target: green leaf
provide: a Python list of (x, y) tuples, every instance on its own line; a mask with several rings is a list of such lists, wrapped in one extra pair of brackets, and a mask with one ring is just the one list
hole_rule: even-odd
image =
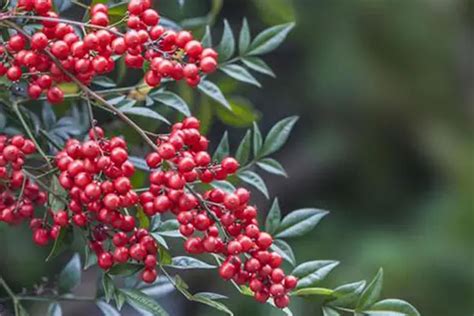
[(226, 125), (239, 128), (243, 128), (249, 126), (258, 118), (259, 114), (255, 109), (252, 103), (247, 99), (240, 97), (234, 97), (228, 100), (231, 107), (231, 110), (221, 107), (216, 107), (216, 114), (219, 119)]
[(291, 294), (298, 296), (330, 296), (332, 295), (334, 291), (330, 289), (317, 287), (307, 287), (309, 288), (304, 288), (297, 290)]
[(157, 231), (159, 234), (164, 236), (171, 237), (180, 237), (182, 236), (180, 232), (179, 231), (179, 227), (180, 225), (178, 221), (174, 219), (170, 219), (165, 221), (161, 223)]
[(169, 266), (176, 269), (214, 269), (217, 267), (192, 257), (182, 256), (178, 256), (173, 258), (172, 259), (172, 263), (167, 266)]
[(369, 308), (363, 311), (365, 315), (382, 316), (419, 316), (420, 314), (414, 306), (405, 301), (397, 299), (386, 299), (376, 303)]
[(231, 77), (239, 81), (257, 86), (257, 87), (261, 87), (261, 85), (254, 76), (243, 67), (239, 65), (235, 64), (229, 64), (221, 67), (219, 69), (226, 74)]
[(228, 181), (215, 181), (211, 182), (211, 184), (212, 187), (221, 189), (229, 193), (233, 193), (236, 189), (234, 185)]
[(338, 261), (326, 260), (317, 260), (303, 263), (299, 265), (293, 270), (291, 274), (298, 278), (298, 283), (297, 288), (303, 288), (310, 287), (315, 285), (326, 277), (339, 263)]
[(47, 315), (50, 316), (62, 316), (62, 311), (61, 307), (59, 303), (54, 302), (50, 304), (48, 308), (48, 312)]
[(266, 185), (263, 179), (256, 173), (255, 172), (246, 170), (246, 171), (239, 172), (237, 175), (239, 179), (240, 179), (246, 183), (251, 185), (256, 188), (268, 199), (269, 197), (269, 193)]
[(138, 264), (132, 263), (126, 263), (122, 264), (117, 264), (112, 267), (108, 272), (108, 274), (112, 275), (129, 276), (134, 274), (141, 270), (143, 266)]
[(80, 284), (81, 278), (81, 267), (80, 256), (76, 253), (59, 274), (59, 289), (62, 293), (69, 292), (73, 289)]
[(155, 232), (153, 233), (151, 233), (151, 235), (159, 245), (167, 249), (169, 249), (169, 247), (165, 239), (159, 233)]
[(47, 262), (58, 255), (59, 254), (64, 250), (72, 243), (73, 239), (73, 232), (72, 227), (67, 227), (69, 228), (61, 228), (60, 233), (57, 239), (55, 240), (50, 252), (45, 260)]
[(195, 294), (194, 293), (194, 297), (204, 297), (209, 299), (214, 300), (228, 299), (228, 297), (224, 295), (218, 293), (208, 292), (200, 292)]
[(141, 208), (140, 207), (137, 211), (136, 216), (138, 220), (140, 229), (141, 228), (148, 229), (150, 225), (150, 221), (148, 216), (145, 214)]
[(223, 135), (223, 136), (218, 146), (215, 151), (213, 156), (213, 160), (220, 161), (224, 158), (228, 156), (229, 156), (229, 151), (230, 153), (229, 146), (228, 135), (227, 130)]
[(335, 299), (328, 303), (333, 306), (348, 307), (353, 307), (357, 301), (365, 286), (367, 282), (363, 281), (358, 281), (360, 282), (356, 282), (342, 285), (334, 289), (334, 295)]
[(292, 129), (299, 118), (296, 116), (292, 116), (284, 119), (276, 123), (271, 129), (266, 137), (263, 147), (260, 153), (260, 156), (266, 156), (275, 152), (281, 148), (285, 144), (288, 139)]
[(208, 24), (205, 29), (205, 32), (202, 38), (201, 42), (203, 46), (204, 47), (208, 48), (212, 47), (212, 37), (210, 27)]
[(232, 311), (226, 306), (222, 303), (214, 300), (208, 297), (202, 295), (198, 294), (192, 296), (192, 300), (209, 306), (225, 313), (229, 315), (233, 315)]
[(283, 240), (275, 239), (271, 247), (276, 252), (281, 255), (282, 258), (288, 262), (293, 266), (297, 265), (296, 264), (296, 260), (292, 249), (290, 245), (284, 241)]
[(160, 247), (158, 251), (158, 256), (159, 258), (158, 262), (163, 265), (168, 265), (172, 263), (172, 259), (171, 255), (169, 251), (163, 247)]
[(262, 142), (263, 142), (261, 133), (259, 128), (256, 122), (254, 122), (253, 125), (253, 148), (254, 156), (258, 156), (262, 148)]
[(163, 92), (157, 92), (150, 95), (153, 99), (159, 102), (180, 112), (186, 116), (190, 116), (192, 114), (191, 113), (188, 106), (184, 100), (181, 97), (174, 93), (167, 91)]
[(115, 308), (103, 301), (100, 300), (96, 302), (97, 307), (100, 309), (104, 316), (120, 316), (120, 314)]
[(115, 292), (115, 286), (112, 279), (108, 274), (104, 274), (103, 278), (102, 279), (102, 285), (104, 292), (105, 299), (107, 303), (111, 300)]
[(321, 219), (329, 213), (328, 211), (310, 208), (296, 210), (287, 215), (282, 221), (276, 232), (275, 238), (289, 238), (298, 237), (303, 235), (309, 232), (318, 224)]
[(107, 77), (103, 76), (97, 76), (91, 83), (104, 88), (111, 88), (116, 87), (116, 83), (111, 79)]
[(64, 189), (60, 184), (58, 179), (55, 175), (52, 178), (50, 187), (51, 191), (55, 193), (53, 196), (53, 194), (49, 194), (49, 198), (48, 196), (50, 208), (53, 212), (54, 213), (65, 210), (66, 206), (65, 204), (60, 197), (64, 198), (67, 197), (67, 193)]
[(365, 289), (361, 295), (357, 303), (356, 308), (357, 311), (362, 311), (368, 308), (374, 304), (378, 299), (380, 297), (383, 285), (383, 270), (381, 267), (378, 272), (374, 278), (370, 283)]
[(224, 29), (222, 38), (220, 43), (217, 48), (217, 51), (219, 55), (219, 61), (223, 61), (227, 60), (232, 57), (235, 51), (235, 41), (233, 33), (228, 21), (225, 18), (224, 23)]
[(244, 165), (248, 162), (250, 154), (251, 140), (251, 131), (249, 130), (248, 129), (245, 135), (240, 143), (238, 148), (237, 149), (235, 157), (242, 167)]
[(250, 45), (251, 37), (250, 31), (247, 19), (244, 16), (243, 20), (242, 25), (240, 32), (239, 39), (239, 53), (241, 56), (245, 55), (245, 54), (248, 49)]
[(125, 295), (125, 297), (127, 302), (133, 307), (139, 311), (143, 310), (152, 314), (156, 316), (168, 316), (168, 313), (154, 300), (149, 296), (145, 294), (138, 290), (132, 289), (124, 289), (120, 291)]
[(219, 103), (228, 109), (231, 110), (231, 106), (230, 105), (224, 96), (222, 92), (218, 86), (210, 81), (206, 80), (201, 80), (201, 81), (198, 86), (199, 91), (200, 91)]
[(124, 108), (126, 109), (120, 108), (119, 110), (123, 113), (134, 115), (136, 115), (148, 118), (156, 119), (166, 123), (166, 124), (170, 124), (170, 122), (165, 118), (161, 115), (154, 111), (148, 108), (142, 107), (133, 107), (131, 108)]
[(245, 65), (249, 68), (262, 74), (264, 74), (272, 77), (276, 77), (275, 73), (273, 71), (261, 58), (251, 56), (253, 57), (248, 56), (250, 57), (245, 57), (241, 59), (244, 64)]
[(264, 158), (257, 162), (257, 165), (261, 168), (269, 173), (286, 177), (288, 177), (288, 176), (282, 165), (277, 161), (275, 159), (269, 158)]
[(325, 306), (322, 307), (323, 315), (324, 316), (340, 316), (341, 314), (337, 311), (329, 307)]
[(265, 225), (265, 231), (271, 234), (274, 234), (278, 227), (279, 227), (281, 219), (281, 210), (279, 205), (278, 198), (275, 198), (266, 218)]
[[(109, 19), (111, 24), (115, 23), (119, 21), (126, 15), (129, 1), (125, 1), (110, 6), (108, 10)], [(104, 2), (107, 3), (107, 2), (108, 1)]]
[(286, 38), (288, 34), (293, 28), (296, 25), (293, 23), (285, 24), (274, 26), (263, 31), (257, 35), (251, 44), (247, 54), (250, 55), (259, 55), (268, 53), (272, 51), (278, 47)]

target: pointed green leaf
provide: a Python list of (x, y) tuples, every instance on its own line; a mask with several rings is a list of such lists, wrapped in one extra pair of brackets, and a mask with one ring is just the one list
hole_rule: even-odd
[(325, 306), (322, 307), (323, 315), (324, 316), (340, 316), (341, 314), (337, 311), (329, 307)]
[(220, 43), (217, 48), (217, 51), (219, 55), (219, 61), (223, 61), (227, 60), (232, 57), (235, 51), (235, 41), (233, 33), (228, 21), (225, 18), (224, 23), (224, 29), (222, 38)]
[(236, 152), (236, 156), (235, 157), (242, 167), (244, 165), (248, 162), (250, 154), (251, 140), (251, 133), (248, 129), (240, 144)]
[(328, 211), (310, 208), (296, 210), (287, 215), (282, 221), (276, 232), (275, 238), (289, 238), (298, 237), (303, 235), (309, 232), (318, 224), (321, 219), (329, 213)]
[(201, 81), (198, 86), (199, 91), (200, 91), (216, 101), (231, 111), (231, 107), (218, 86), (210, 81), (206, 80), (201, 80)]
[(100, 300), (96, 302), (97, 307), (100, 309), (104, 316), (120, 316), (120, 313), (114, 308), (109, 304), (108, 304), (105, 302)]
[(363, 311), (365, 315), (380, 316), (419, 316), (420, 314), (416, 309), (416, 308), (407, 302), (402, 300), (396, 299), (386, 299), (376, 303), (369, 308)]
[(104, 88), (109, 88), (116, 87), (116, 83), (111, 79), (109, 77), (103, 76), (97, 76), (91, 83)]
[(324, 260), (317, 260), (303, 263), (299, 265), (293, 270), (291, 274), (298, 278), (298, 283), (297, 288), (303, 288), (310, 287), (317, 284), (327, 276), (339, 263), (338, 261)]
[(69, 292), (73, 289), (80, 284), (81, 278), (81, 267), (80, 256), (76, 253), (66, 265), (63, 269), (59, 275), (59, 288), (62, 293)]
[(228, 181), (215, 181), (211, 182), (211, 184), (212, 187), (221, 189), (229, 193), (233, 193), (236, 189), (234, 185)]
[(261, 133), (259, 128), (255, 121), (253, 124), (253, 148), (254, 156), (258, 156), (262, 148), (262, 142), (263, 142)]
[(275, 198), (266, 218), (265, 227), (265, 231), (271, 234), (274, 234), (278, 227), (279, 227), (281, 219), (281, 210), (279, 205), (278, 198)]
[(192, 257), (184, 256), (178, 256), (173, 258), (172, 259), (172, 263), (167, 266), (177, 269), (214, 269), (217, 267)]
[(374, 278), (371, 282), (365, 289), (361, 295), (358, 301), (356, 308), (357, 311), (362, 311), (368, 308), (374, 304), (378, 299), (380, 297), (383, 285), (383, 270), (381, 267), (378, 272)]
[(226, 74), (231, 77), (239, 81), (257, 86), (257, 87), (261, 87), (261, 85), (254, 76), (243, 67), (239, 65), (235, 64), (229, 64), (221, 67), (219, 69)]
[(237, 175), (239, 179), (240, 179), (246, 183), (251, 185), (256, 188), (268, 199), (269, 197), (269, 193), (266, 185), (263, 179), (257, 174), (255, 172), (246, 170), (246, 171), (239, 172)]
[(166, 124), (170, 124), (170, 122), (160, 114), (148, 108), (142, 107), (131, 107), (133, 108), (118, 109), (123, 113), (124, 113), (132, 115), (136, 115), (153, 119), (156, 119), (166, 123)]
[(201, 42), (203, 46), (204, 47), (208, 48), (212, 47), (212, 37), (210, 27), (208, 24), (205, 29), (205, 32), (202, 38)]
[(348, 307), (352, 308), (356, 303), (366, 284), (366, 281), (361, 281), (342, 285), (334, 289), (334, 296), (336, 298), (328, 303), (333, 306)]
[(334, 291), (330, 289), (317, 287), (310, 287), (306, 288), (303, 288), (295, 291), (291, 294), (298, 296), (330, 296), (332, 295)]
[(260, 159), (257, 163), (258, 166), (264, 170), (272, 174), (288, 177), (288, 176), (282, 165), (277, 161), (275, 159), (269, 158)]
[(229, 150), (230, 152), (229, 146), (228, 135), (227, 130), (223, 135), (223, 136), (218, 146), (215, 151), (213, 156), (213, 160), (220, 161), (224, 158), (228, 156), (229, 156)]
[(293, 266), (295, 266), (296, 262), (296, 260), (292, 249), (290, 245), (284, 241), (283, 240), (275, 239), (271, 247), (276, 252), (285, 260), (291, 264)]
[(65, 210), (66, 205), (65, 204), (61, 198), (63, 198), (67, 197), (67, 193), (64, 188), (60, 185), (58, 178), (55, 176), (53, 176), (51, 182), (50, 189), (56, 194), (49, 194), (49, 198), (48, 196), (50, 208), (53, 212), (54, 213)]
[(293, 28), (296, 25), (293, 23), (286, 24), (278, 25), (267, 29), (258, 34), (251, 44), (247, 55), (259, 55), (268, 53), (272, 51), (278, 47), (286, 38), (288, 34)]
[(124, 289), (120, 291), (125, 295), (125, 297), (127, 302), (133, 307), (139, 311), (143, 310), (152, 314), (156, 316), (167, 316), (169, 315), (154, 299), (138, 290), (132, 289)]
[(108, 274), (104, 274), (103, 278), (102, 279), (102, 285), (105, 298), (105, 300), (108, 304), (112, 298), (115, 292), (115, 286), (112, 279)]
[(161, 92), (153, 93), (151, 96), (153, 99), (159, 102), (180, 112), (186, 116), (190, 116), (191, 114), (188, 106), (184, 100), (181, 97), (174, 93), (167, 91), (163, 92)]
[(134, 274), (141, 270), (143, 266), (138, 264), (132, 263), (125, 263), (123, 264), (117, 264), (113, 266), (109, 271), (108, 269), (108, 274), (112, 275), (129, 276)]
[(61, 307), (59, 303), (53, 302), (55, 303), (51, 303), (48, 308), (48, 316), (62, 316), (62, 311)]
[(245, 55), (245, 54), (248, 49), (250, 45), (251, 38), (250, 31), (247, 19), (244, 17), (242, 22), (242, 26), (240, 31), (239, 40), (239, 53), (241, 56)]
[(276, 123), (271, 129), (266, 137), (263, 147), (260, 153), (260, 156), (266, 156), (275, 152), (281, 148), (285, 144), (289, 137), (290, 133), (298, 119), (298, 116), (292, 116), (284, 119)]
[(273, 71), (261, 58), (255, 57), (251, 56), (253, 57), (246, 57), (242, 58), (242, 62), (249, 68), (260, 73), (273, 77), (277, 77)]

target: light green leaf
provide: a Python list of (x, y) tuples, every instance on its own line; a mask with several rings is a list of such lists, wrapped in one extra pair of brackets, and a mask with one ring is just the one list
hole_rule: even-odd
[(228, 100), (231, 108), (231, 110), (221, 107), (217, 107), (215, 112), (220, 121), (221, 121), (226, 125), (233, 127), (241, 128), (248, 127), (259, 117), (259, 114), (252, 104), (249, 100), (242, 97), (233, 97)]
[(224, 29), (222, 38), (220, 43), (217, 48), (217, 51), (219, 55), (219, 61), (223, 61), (227, 60), (232, 57), (235, 51), (235, 41), (233, 33), (228, 21), (225, 18), (224, 23)]
[(260, 156), (266, 156), (275, 152), (281, 148), (285, 144), (289, 137), (290, 133), (298, 119), (298, 116), (292, 116), (284, 119), (276, 123), (271, 129), (266, 137), (263, 147), (260, 153)]
[(223, 135), (223, 136), (218, 146), (215, 151), (213, 156), (213, 160), (220, 161), (224, 158), (228, 156), (229, 156), (229, 146), (228, 135), (227, 130)]
[(69, 292), (73, 289), (80, 284), (81, 278), (81, 267), (80, 256), (76, 253), (59, 274), (59, 288), (62, 293)]
[(206, 80), (201, 80), (201, 81), (198, 86), (198, 90), (205, 94), (219, 103), (228, 109), (231, 110), (231, 106), (230, 105), (224, 96), (222, 92), (218, 86), (210, 81)]
[(208, 48), (212, 47), (212, 37), (210, 27), (208, 24), (205, 29), (205, 32), (202, 38), (201, 42), (203, 46), (204, 47)]
[(259, 55), (268, 53), (272, 51), (278, 47), (286, 38), (289, 32), (294, 28), (295, 24), (293, 23), (289, 23), (271, 27), (258, 34), (251, 44), (247, 54), (250, 55)]
[(139, 223), (139, 227), (141, 228), (148, 229), (150, 225), (150, 221), (149, 218), (140, 207), (137, 211), (136, 217), (137, 217)]
[(281, 255), (282, 258), (288, 262), (293, 266), (295, 266), (296, 262), (296, 260), (292, 249), (290, 245), (284, 241), (283, 240), (275, 239), (271, 247), (276, 252)]
[(260, 159), (257, 163), (258, 166), (264, 170), (272, 174), (288, 177), (288, 176), (282, 165), (277, 161), (275, 159), (269, 158)]
[(263, 179), (256, 173), (252, 171), (247, 170), (245, 171), (239, 172), (237, 175), (239, 179), (240, 179), (248, 184), (249, 184), (256, 188), (268, 199), (269, 197), (269, 193), (266, 185)]
[(229, 76), (239, 81), (257, 86), (257, 87), (261, 87), (261, 85), (254, 76), (243, 67), (239, 65), (235, 64), (228, 64), (218, 68), (220, 69), (220, 70)]
[(242, 22), (242, 26), (240, 31), (239, 40), (239, 53), (241, 56), (245, 55), (245, 54), (248, 49), (250, 45), (251, 38), (250, 31), (248, 23), (247, 18), (244, 17)]
[(323, 315), (324, 316), (340, 316), (341, 314), (337, 311), (329, 307), (325, 306), (322, 307)]
[(112, 279), (108, 274), (104, 274), (103, 278), (102, 279), (102, 285), (104, 293), (105, 300), (108, 304), (112, 298), (115, 292), (115, 286)]
[(297, 288), (303, 288), (310, 287), (315, 285), (326, 277), (339, 263), (338, 261), (326, 260), (317, 260), (303, 263), (299, 265), (293, 270), (291, 274), (298, 278), (298, 283)]
[(256, 122), (254, 122), (253, 125), (253, 148), (254, 156), (258, 156), (262, 148), (262, 142), (263, 142), (261, 133), (259, 128)]
[(166, 123), (166, 124), (170, 124), (170, 122), (160, 114), (148, 108), (142, 107), (133, 107), (131, 108), (126, 108), (124, 109), (120, 108), (119, 110), (124, 113), (132, 115), (136, 115), (140, 116), (159, 120)]
[(248, 162), (250, 154), (251, 140), (251, 131), (249, 130), (248, 129), (240, 144), (236, 152), (236, 156), (235, 157), (242, 167), (244, 165)]
[(334, 291), (330, 289), (317, 287), (307, 287), (309, 288), (305, 288), (299, 289), (292, 293), (293, 295), (300, 296), (330, 296), (332, 295)]
[(262, 59), (257, 57), (249, 56), (250, 57), (246, 57), (242, 58), (242, 62), (249, 68), (258, 72), (272, 77), (276, 77), (275, 73), (273, 71)]
[(275, 198), (266, 218), (265, 225), (265, 231), (271, 234), (274, 234), (278, 227), (279, 227), (281, 219), (281, 210), (279, 205), (278, 198)]
[(191, 114), (188, 106), (184, 100), (179, 96), (172, 92), (166, 91), (164, 92), (157, 92), (150, 95), (153, 99), (159, 102), (180, 112), (186, 116), (190, 116)]
[(212, 187), (221, 189), (229, 193), (233, 193), (236, 189), (234, 185), (228, 181), (215, 181), (211, 182), (211, 184)]
[(182, 236), (180, 232), (179, 231), (179, 225), (178, 221), (174, 219), (170, 219), (163, 222), (162, 222), (157, 231), (160, 235), (170, 237), (180, 237)]
[(135, 308), (139, 311), (143, 310), (152, 314), (156, 316), (168, 316), (169, 314), (154, 300), (149, 296), (145, 294), (138, 290), (132, 289), (124, 289), (120, 291), (125, 295), (126, 300), (131, 306)]
[(380, 297), (383, 285), (383, 270), (381, 267), (378, 272), (374, 278), (371, 282), (365, 289), (361, 295), (357, 303), (356, 310), (358, 311), (362, 311), (368, 308), (374, 304), (378, 299)]
[(342, 285), (334, 289), (334, 296), (336, 299), (328, 303), (333, 306), (349, 307), (353, 307), (357, 301), (364, 288), (367, 282), (363, 281), (358, 281), (360, 282), (356, 282)]
[(48, 316), (62, 316), (62, 310), (60, 304), (56, 302), (52, 303), (51, 303), (48, 308)]
[(402, 300), (396, 299), (386, 299), (376, 303), (369, 308), (363, 311), (365, 315), (380, 316), (419, 316), (420, 314), (416, 309), (416, 308), (407, 302)]
[(184, 256), (178, 256), (173, 258), (172, 259), (172, 263), (167, 266), (177, 269), (214, 269), (217, 267), (192, 257)]
[(143, 266), (138, 264), (132, 263), (126, 263), (122, 264), (117, 264), (112, 267), (108, 272), (108, 274), (112, 275), (129, 276), (134, 274), (141, 270)]
[(111, 79), (108, 77), (102, 76), (98, 76), (91, 82), (94, 84), (104, 88), (109, 88), (116, 87), (116, 83)]
[(296, 210), (287, 215), (282, 221), (276, 232), (275, 238), (289, 238), (298, 237), (303, 235), (309, 232), (318, 224), (321, 219), (329, 213), (328, 211), (310, 208)]

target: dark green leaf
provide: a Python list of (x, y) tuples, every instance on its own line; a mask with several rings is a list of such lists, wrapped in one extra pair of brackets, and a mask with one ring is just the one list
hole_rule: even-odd
[(161, 115), (154, 111), (148, 108), (142, 107), (135, 107), (131, 108), (126, 108), (124, 109), (120, 108), (120, 111), (127, 114), (136, 115), (140, 116), (159, 120), (166, 123), (166, 124), (170, 124), (170, 122), (165, 118)]
[(380, 316), (419, 316), (420, 314), (416, 309), (416, 308), (407, 302), (402, 300), (396, 299), (386, 299), (376, 303), (369, 308), (363, 311), (365, 315)]
[(47, 262), (58, 255), (59, 254), (64, 250), (72, 243), (73, 239), (73, 231), (71, 227), (67, 228), (61, 228), (60, 233), (57, 239), (55, 240), (50, 252), (45, 260)]
[(337, 299), (332, 300), (329, 304), (333, 306), (349, 307), (353, 307), (357, 301), (365, 286), (367, 282), (362, 281), (351, 283), (342, 285), (334, 289), (334, 297)]
[(203, 46), (204, 47), (208, 48), (212, 47), (212, 37), (210, 27), (208, 24), (205, 29), (205, 32), (203, 37), (201, 41), (201, 42)]
[(105, 88), (109, 88), (116, 87), (116, 83), (111, 79), (107, 77), (103, 76), (96, 76), (92, 83), (98, 86)]
[(126, 263), (122, 264), (118, 264), (113, 266), (108, 272), (108, 274), (112, 275), (129, 276), (134, 274), (141, 270), (143, 266), (138, 264), (132, 263)]
[(233, 315), (232, 311), (226, 306), (220, 302), (218, 302), (208, 297), (201, 295), (192, 295), (192, 300), (209, 306), (225, 313), (229, 315)]
[(51, 303), (48, 308), (48, 316), (62, 316), (62, 311), (61, 307), (59, 303), (53, 302), (55, 303)]
[(240, 144), (239, 145), (238, 149), (237, 149), (235, 157), (242, 167), (244, 165), (249, 161), (251, 142), (251, 131), (249, 130), (248, 129)]
[(100, 301), (100, 300), (96, 302), (97, 307), (100, 309), (104, 316), (120, 316), (120, 314), (115, 308), (103, 301)]
[(259, 128), (255, 121), (253, 124), (253, 146), (254, 156), (258, 156), (262, 148), (262, 142), (263, 142), (261, 133)]
[(220, 43), (218, 47), (217, 46), (217, 51), (219, 55), (219, 61), (223, 61), (227, 60), (232, 57), (235, 51), (235, 41), (233, 33), (228, 21), (225, 18), (224, 23), (224, 29), (222, 38)]
[(275, 152), (281, 148), (285, 144), (288, 139), (292, 129), (296, 122), (297, 122), (298, 118), (297, 116), (292, 116), (284, 119), (276, 123), (271, 129), (266, 137), (263, 147), (260, 153), (260, 156), (266, 156)]
[(328, 260), (318, 260), (316, 261), (311, 261), (303, 263), (299, 265), (293, 270), (291, 274), (298, 278), (298, 288), (302, 288), (309, 287), (315, 285), (326, 277), (340, 262)]
[(108, 274), (104, 274), (103, 278), (102, 279), (102, 285), (106, 302), (108, 303), (112, 299), (115, 292), (115, 286), (112, 279)]
[(168, 314), (157, 302), (147, 295), (138, 290), (132, 289), (125, 289), (121, 291), (125, 296), (128, 303), (139, 311), (143, 310), (152, 314), (156, 316), (168, 316)]
[(41, 115), (44, 126), (46, 130), (50, 130), (55, 124), (57, 119), (56, 118), (55, 112), (53, 111), (52, 106), (48, 103), (43, 103), (42, 112), (41, 110)]
[(76, 253), (59, 274), (59, 288), (62, 293), (70, 291), (80, 284), (81, 278), (81, 267), (80, 256)]
[(157, 231), (157, 233), (163, 236), (172, 237), (179, 238), (177, 237), (182, 237), (181, 233), (179, 231), (179, 225), (178, 221), (174, 219), (170, 219), (162, 223), (159, 227)]
[(290, 245), (284, 241), (283, 240), (275, 239), (273, 243), (272, 248), (274, 251), (281, 255), (282, 258), (288, 262), (293, 266), (296, 264), (296, 260), (292, 249)]
[(184, 100), (181, 97), (174, 93), (167, 91), (163, 92), (160, 92), (154, 93), (150, 96), (157, 101), (167, 106), (175, 109), (180, 112), (186, 116), (190, 116), (191, 114), (188, 106)]
[(229, 146), (228, 135), (227, 130), (223, 135), (223, 136), (218, 146), (215, 151), (213, 156), (213, 160), (220, 161), (224, 158), (229, 156)]
[(217, 300), (228, 299), (228, 297), (224, 295), (218, 293), (208, 292), (200, 292), (195, 294), (194, 293), (194, 297), (204, 297), (213, 300)]
[(60, 184), (58, 178), (54, 175), (51, 180), (51, 184), (50, 187), (51, 191), (55, 193), (56, 194), (49, 194), (49, 198), (48, 196), (50, 208), (54, 213), (65, 210), (66, 206), (62, 198), (63, 198), (67, 197), (67, 193), (64, 189)]
[(278, 47), (285, 39), (290, 31), (292, 30), (295, 25), (294, 23), (290, 23), (286, 24), (278, 25), (267, 29), (257, 35), (251, 44), (247, 54), (250, 55), (259, 55), (268, 53), (272, 51)]
[(328, 211), (310, 208), (306, 208), (293, 211), (284, 218), (277, 229), (275, 237), (278, 238), (287, 238), (298, 237), (303, 235), (309, 232), (318, 224), (321, 219), (329, 213)]
[(282, 165), (277, 161), (275, 159), (269, 158), (263, 158), (257, 162), (257, 165), (264, 170), (272, 174), (288, 177), (288, 176)]
[(108, 10), (109, 19), (111, 24), (120, 21), (126, 14), (129, 1), (125, 1), (110, 6)]
[(341, 314), (337, 311), (329, 307), (325, 306), (322, 307), (323, 315), (324, 316), (340, 316)]
[(380, 297), (383, 285), (383, 270), (381, 267), (378, 272), (374, 278), (370, 283), (365, 289), (361, 295), (357, 303), (356, 310), (358, 311), (362, 311), (368, 308), (374, 304), (378, 299)]
[(251, 36), (247, 19), (244, 16), (243, 20), (242, 25), (240, 32), (239, 39), (239, 52), (240, 56), (244, 56), (247, 51), (249, 47), (251, 39)]
[(249, 68), (258, 72), (272, 77), (276, 77), (275, 73), (273, 71), (261, 58), (255, 57), (249, 57), (251, 56), (242, 58), (242, 62)]
[(266, 185), (262, 178), (259, 175), (252, 171), (247, 170), (245, 171), (239, 172), (237, 175), (239, 179), (240, 179), (246, 183), (251, 185), (258, 189), (262, 194), (264, 194), (267, 199), (269, 198), (269, 193)]
[(230, 105), (222, 93), (219, 87), (215, 84), (210, 81), (206, 80), (201, 80), (201, 81), (198, 86), (199, 91), (200, 91), (213, 99), (228, 109), (231, 110), (231, 106)]
[(213, 269), (217, 267), (192, 257), (182, 256), (178, 256), (173, 258), (172, 257), (172, 262), (169, 266), (176, 269)]
[(243, 67), (239, 65), (235, 64), (230, 64), (220, 67), (219, 69), (229, 76), (239, 81), (257, 86), (257, 87), (261, 87), (261, 85), (254, 76)]
[(126, 299), (125, 295), (120, 290), (116, 290), (114, 294), (114, 299), (117, 309), (120, 311), (125, 303)]
[(279, 205), (278, 198), (275, 198), (266, 218), (265, 225), (265, 231), (271, 234), (274, 234), (278, 227), (279, 227), (281, 219), (281, 210)]

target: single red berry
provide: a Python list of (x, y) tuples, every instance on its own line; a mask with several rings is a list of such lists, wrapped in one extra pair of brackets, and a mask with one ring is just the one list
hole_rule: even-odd
[(112, 254), (108, 252), (102, 252), (98, 257), (98, 263), (99, 267), (105, 270), (107, 270), (111, 268), (114, 262), (114, 258)]

